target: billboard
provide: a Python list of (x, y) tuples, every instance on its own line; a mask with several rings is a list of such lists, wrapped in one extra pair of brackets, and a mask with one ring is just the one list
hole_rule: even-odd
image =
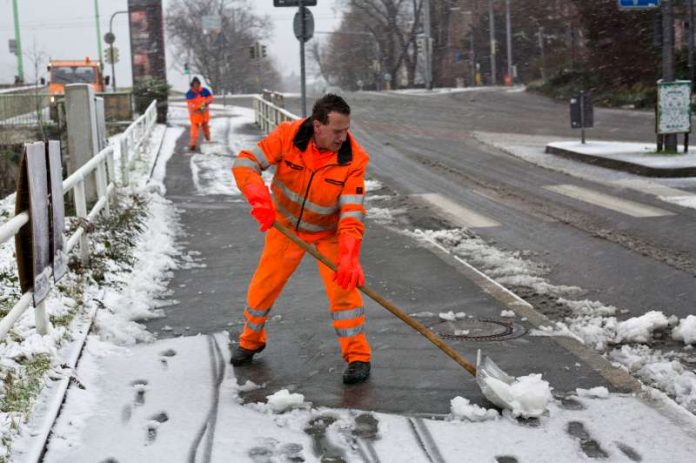
[(128, 8), (130, 31), (132, 74), (134, 84), (149, 78), (158, 78), (166, 81), (166, 68), (162, 5), (162, 0), (128, 0)]

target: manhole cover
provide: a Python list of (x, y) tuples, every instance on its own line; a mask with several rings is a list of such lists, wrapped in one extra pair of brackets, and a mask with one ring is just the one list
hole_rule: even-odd
[(449, 338), (476, 341), (497, 341), (515, 338), (521, 336), (526, 333), (524, 327), (511, 321), (507, 321), (472, 319), (460, 319), (462, 320), (446, 321), (437, 324), (431, 327), (432, 330), (441, 336)]

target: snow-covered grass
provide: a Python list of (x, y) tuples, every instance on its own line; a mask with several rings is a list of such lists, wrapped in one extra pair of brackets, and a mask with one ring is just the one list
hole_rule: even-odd
[[(175, 245), (175, 239), (181, 231), (176, 211), (170, 203), (146, 184), (159, 140), (153, 136), (131, 175), (131, 187), (116, 190), (110, 217), (100, 216), (89, 236), (91, 246), (90, 265), (84, 268), (75, 254), (70, 259), (70, 271), (53, 290), (45, 303), (53, 327), (45, 337), (36, 333), (33, 310), (29, 310), (21, 317), (0, 345), (0, 461), (9, 458), (13, 439), (19, 434), (30, 435), (38, 424), (31, 421), (32, 406), (50, 378), (63, 375), (63, 350), (72, 340), (74, 331), (91, 323), (87, 314), (94, 305), (99, 306), (94, 327), (100, 337), (119, 343), (130, 344), (152, 338), (137, 321), (157, 315), (157, 298), (163, 294), (169, 274), (182, 250)], [(20, 297), (16, 274), (13, 242), (0, 245), (0, 310), (8, 310)], [(0, 203), (0, 216), (9, 217), (13, 198), (7, 198)], [(68, 217), (67, 229), (74, 230), (78, 222)], [(173, 143), (163, 147), (165, 158), (171, 154)], [(160, 134), (165, 130), (162, 125), (154, 134)]]
[(655, 387), (666, 393), (691, 412), (696, 414), (696, 374), (680, 361), (688, 357), (686, 352), (663, 352), (652, 347), (655, 333), (671, 329), (673, 337), (688, 344), (696, 341), (696, 316), (690, 316), (680, 321), (657, 311), (650, 311), (642, 315), (622, 320), (619, 315), (628, 312), (601, 302), (578, 298), (585, 292), (580, 287), (552, 284), (547, 277), (549, 270), (531, 259), (525, 253), (499, 250), (465, 229), (447, 230), (416, 230), (409, 233), (420, 240), (437, 243), (478, 268), (505, 286), (529, 288), (539, 295), (546, 295), (553, 298), (571, 314), (560, 320), (555, 320), (553, 325), (531, 330), (533, 336), (561, 336), (570, 337), (593, 348), (620, 366), (627, 369), (647, 385)]

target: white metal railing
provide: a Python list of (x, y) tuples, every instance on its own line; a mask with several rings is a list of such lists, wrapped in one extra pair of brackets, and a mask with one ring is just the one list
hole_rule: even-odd
[[(109, 200), (116, 186), (115, 151), (113, 144), (106, 147), (66, 179), (62, 184), (64, 195), (72, 191), (76, 215), (81, 222), (75, 232), (68, 238), (65, 251), (69, 254), (79, 242), (80, 258), (84, 265), (88, 265), (90, 252), (86, 226), (104, 212), (107, 216), (110, 212)], [(119, 141), (120, 145), (121, 185), (126, 186), (129, 182), (128, 172), (138, 158), (142, 148), (156, 122), (156, 101), (153, 101), (142, 116), (132, 123), (121, 135)], [(4, 338), (17, 320), (32, 304), (34, 292), (30, 291), (23, 295), (6, 316), (0, 320), (0, 340)], [(25, 211), (18, 214), (0, 226), (0, 245), (13, 238), (30, 219), (29, 213)], [(39, 334), (46, 334), (51, 326), (43, 302), (35, 307), (36, 328)], [(88, 213), (87, 209), (87, 199), (85, 193), (85, 183), (91, 176), (95, 177), (97, 188), (97, 201)]]
[(253, 100), (253, 106), (255, 113), (255, 122), (263, 131), (267, 133), (274, 129), (281, 122), (297, 120), (299, 117), (284, 109), (266, 100), (259, 96), (255, 96)]

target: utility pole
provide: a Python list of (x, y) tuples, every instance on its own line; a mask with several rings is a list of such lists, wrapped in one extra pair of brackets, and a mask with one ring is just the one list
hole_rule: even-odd
[(14, 26), (16, 46), (17, 70), (17, 76), (19, 81), (24, 82), (23, 57), (22, 52), (18, 10), (17, 0), (13, 0), (13, 6)]
[(97, 38), (98, 50), (99, 61), (103, 68), (103, 54), (101, 41), (102, 39), (101, 35), (100, 22), (99, 9), (98, 4), (98, 0), (94, 0), (95, 17)]
[(306, 37), (305, 9), (303, 4), (303, 0), (299, 0), (299, 6), (301, 27), (300, 50), (301, 74), (301, 96), (302, 116), (307, 118), (306, 89), (306, 80), (305, 57), (305, 35)]
[[(673, 0), (663, 0), (662, 5), (663, 31), (662, 70), (662, 78), (664, 82), (673, 82), (675, 77), (674, 62), (674, 33)], [(677, 134), (664, 134), (664, 149), (669, 152), (677, 152)]]
[(497, 82), (496, 57), (496, 45), (495, 28), (495, 24), (493, 2), (495, 0), (489, 0), (489, 12), (490, 34), (490, 59), (491, 81), (491, 85), (496, 86)]
[(540, 72), (542, 80), (546, 80), (545, 64), (545, 56), (544, 33), (544, 27), (539, 25), (538, 32), (539, 45), (541, 57), (541, 63)]
[(510, 82), (512, 82), (513, 76), (513, 69), (512, 46), (512, 30), (511, 23), (510, 4), (510, 0), (505, 0), (506, 14), (506, 27), (507, 49), (507, 74)]
[(692, 92), (694, 88), (694, 82), (696, 75), (694, 67), (694, 55), (695, 43), (694, 30), (695, 32), (694, 23), (694, 0), (687, 0), (688, 10), (688, 21), (689, 25), (688, 30), (688, 56), (689, 78), (692, 83)]
[(432, 90), (433, 86), (432, 77), (432, 68), (431, 43), (431, 31), (430, 8), (430, 0), (423, 0), (423, 26), (425, 46), (424, 52), (425, 58), (425, 84), (427, 89)]

